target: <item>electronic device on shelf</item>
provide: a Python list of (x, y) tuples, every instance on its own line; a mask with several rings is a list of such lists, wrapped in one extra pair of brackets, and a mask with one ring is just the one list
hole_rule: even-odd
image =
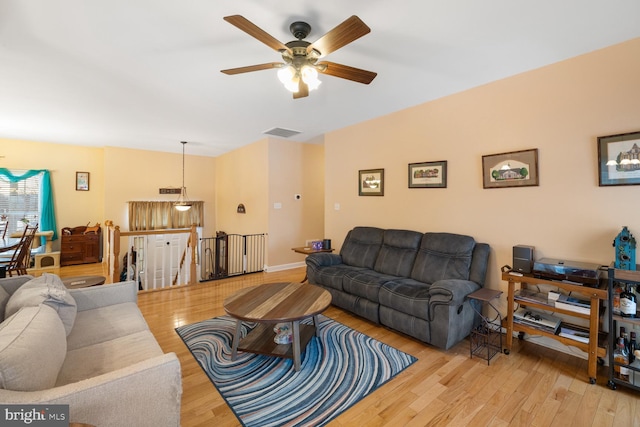
[(554, 333), (557, 331), (561, 323), (561, 319), (550, 314), (536, 311), (528, 308), (523, 308), (519, 308), (513, 313), (514, 321), (522, 323)]
[(546, 258), (542, 258), (534, 263), (533, 271), (534, 277), (539, 278), (553, 280), (568, 281), (577, 285), (598, 286), (600, 281), (600, 264)]
[(534, 247), (526, 245), (517, 245), (513, 247), (513, 270), (520, 273), (529, 274), (531, 273), (534, 261)]

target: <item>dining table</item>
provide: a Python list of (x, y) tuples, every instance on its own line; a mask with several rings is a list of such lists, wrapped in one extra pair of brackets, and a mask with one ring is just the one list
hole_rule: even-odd
[(0, 239), (0, 253), (6, 252), (8, 251), (15, 250), (18, 246), (22, 238), (18, 238), (6, 237)]

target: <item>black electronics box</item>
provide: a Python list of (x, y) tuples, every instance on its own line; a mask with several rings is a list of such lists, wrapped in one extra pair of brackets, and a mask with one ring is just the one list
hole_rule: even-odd
[(577, 284), (595, 287), (599, 285), (600, 264), (546, 258), (542, 258), (534, 263), (533, 271), (534, 277), (545, 279), (567, 281)]
[(517, 245), (513, 247), (513, 256), (512, 263), (514, 271), (525, 274), (531, 274), (534, 261), (534, 246)]

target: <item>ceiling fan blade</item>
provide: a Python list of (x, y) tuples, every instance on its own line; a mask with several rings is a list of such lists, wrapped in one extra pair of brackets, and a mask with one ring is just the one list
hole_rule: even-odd
[(221, 70), (222, 73), (229, 75), (233, 75), (243, 73), (263, 70), (268, 69), (279, 68), (284, 64), (276, 62), (268, 63), (254, 65), (229, 69)]
[(321, 37), (316, 41), (307, 47), (307, 53), (310, 53), (314, 49), (320, 52), (321, 56), (325, 56), (334, 51), (342, 47), (367, 34), (372, 30), (361, 20), (357, 16), (353, 15)]
[(300, 78), (298, 88), (298, 92), (293, 93), (293, 98), (296, 99), (304, 97), (307, 97), (309, 94), (309, 89), (307, 84), (301, 79)]
[(290, 52), (290, 49), (284, 44), (245, 18), (240, 15), (233, 15), (222, 18), (226, 21), (275, 50), (280, 52), (284, 50)]
[(317, 68), (320, 73), (337, 77), (365, 84), (369, 84), (377, 75), (377, 73), (345, 65), (332, 62), (325, 61), (317, 64)]

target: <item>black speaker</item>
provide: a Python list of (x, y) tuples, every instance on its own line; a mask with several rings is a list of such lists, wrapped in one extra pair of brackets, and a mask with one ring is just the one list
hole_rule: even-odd
[(532, 269), (534, 261), (534, 246), (517, 245), (513, 247), (513, 270), (524, 274), (528, 274), (532, 272)]

